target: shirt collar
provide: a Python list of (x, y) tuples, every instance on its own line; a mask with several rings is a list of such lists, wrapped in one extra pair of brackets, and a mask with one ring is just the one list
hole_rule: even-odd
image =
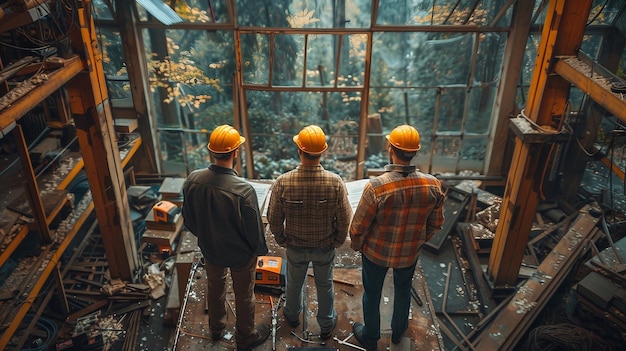
[(299, 164), (296, 169), (309, 171), (318, 170), (324, 170), (323, 166), (321, 164), (313, 165), (307, 165)]
[(227, 174), (231, 174), (237, 176), (238, 176), (238, 173), (233, 169), (224, 167), (214, 164), (210, 164), (209, 167), (209, 169), (217, 173)]
[(384, 167), (384, 168), (386, 172), (396, 172), (401, 173), (405, 175), (416, 171), (417, 169), (415, 165), (405, 165), (393, 164), (389, 164)]

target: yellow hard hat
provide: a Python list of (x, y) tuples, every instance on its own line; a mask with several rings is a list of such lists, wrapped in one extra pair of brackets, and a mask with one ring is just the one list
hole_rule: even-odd
[(207, 147), (211, 152), (216, 153), (228, 153), (233, 151), (238, 148), (241, 144), (245, 142), (245, 138), (241, 136), (237, 130), (231, 126), (227, 125), (220, 125), (214, 129), (210, 136), (210, 139)]
[(326, 137), (323, 131), (319, 126), (315, 125), (310, 125), (303, 128), (299, 133), (299, 134), (293, 137), (293, 140), (297, 145), (300, 150), (309, 154), (316, 155), (323, 153), (327, 148)]
[(420, 137), (418, 131), (414, 127), (407, 125), (400, 125), (392, 130), (386, 137), (390, 144), (399, 149), (404, 151), (413, 152), (420, 150)]

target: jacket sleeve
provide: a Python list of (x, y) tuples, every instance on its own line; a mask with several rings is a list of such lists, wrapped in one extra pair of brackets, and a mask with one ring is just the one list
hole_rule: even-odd
[(192, 195), (189, 190), (191, 185), (189, 181), (185, 181), (183, 188), (183, 203), (181, 211), (183, 218), (183, 223), (186, 229), (193, 234), (197, 236), (197, 225), (195, 220), (195, 216), (192, 211), (193, 211), (193, 207), (190, 203), (192, 200)]
[(242, 205), (242, 219), (244, 228), (244, 232), (251, 247), (253, 255), (259, 256), (267, 254), (268, 250), (263, 229), (263, 225), (258, 204), (256, 192), (252, 189), (246, 197)]
[(284, 226), (285, 216), (281, 199), (282, 187), (278, 179), (273, 185), (270, 194), (267, 216), (269, 227), (276, 242), (280, 246), (285, 248), (287, 239), (284, 230), (285, 230)]

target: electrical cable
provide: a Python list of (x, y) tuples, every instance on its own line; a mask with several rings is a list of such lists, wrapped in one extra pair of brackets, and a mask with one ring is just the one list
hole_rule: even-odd
[[(71, 4), (64, 4), (64, 8), (72, 13), (71, 19), (69, 24), (65, 30), (61, 27), (61, 14), (58, 19), (53, 16), (53, 12), (48, 9), (40, 8), (40, 10), (47, 12), (40, 17), (48, 17), (52, 23), (54, 23), (56, 28), (60, 35), (59, 37), (50, 33), (46, 33), (44, 38), (40, 39), (32, 37), (24, 28), (17, 28), (15, 32), (20, 34), (31, 43), (38, 46), (30, 47), (15, 45), (0, 41), (0, 45), (19, 50), (26, 51), (39, 52), (46, 51), (69, 37), (69, 28), (73, 27), (77, 23), (76, 18), (76, 0), (72, 0)], [(45, 1), (37, 1), (37, 5), (45, 4)], [(49, 56), (49, 53), (45, 53), (44, 57)], [(41, 33), (48, 32), (41, 29)], [(41, 26), (41, 21), (38, 25)], [(46, 40), (50, 38), (53, 40)]]
[(563, 323), (554, 325), (540, 326), (534, 329), (529, 333), (529, 337), (526, 342), (526, 350), (540, 350), (544, 351), (559, 350), (581, 351), (612, 350), (611, 345), (592, 332), (572, 324)]
[(586, 23), (586, 26), (588, 26), (594, 22), (604, 10), (607, 4), (608, 4), (608, 0), (605, 0), (605, 1), (598, 12), (595, 14), (593, 18)]
[[(39, 344), (31, 348), (22, 348), (23, 351), (46, 351), (49, 345), (56, 335), (58, 331), (58, 327), (56, 323), (51, 320), (44, 317), (38, 317), (36, 324), (37, 329), (46, 332), (46, 339), (39, 341), (39, 339), (34, 340)], [(30, 323), (35, 316), (36, 315), (32, 313), (28, 313), (23, 319), (23, 323)]]

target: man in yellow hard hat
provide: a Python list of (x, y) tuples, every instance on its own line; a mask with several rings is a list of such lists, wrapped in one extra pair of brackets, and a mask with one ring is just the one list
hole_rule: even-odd
[(230, 270), (237, 311), (235, 334), (237, 350), (248, 351), (265, 342), (270, 334), (270, 327), (267, 323), (255, 327), (254, 279), (256, 270), (257, 257), (268, 253), (256, 192), (252, 186), (240, 177), (233, 168), (237, 161), (240, 145), (246, 141), (236, 129), (228, 125), (221, 125), (214, 129), (207, 146), (215, 161), (206, 168), (193, 171), (186, 179), (183, 189), (184, 201), (182, 209), (185, 227), (198, 238), (198, 244), (203, 254), (207, 274), (209, 327), (212, 339), (216, 341), (223, 337), (227, 319), (225, 303), (227, 270)]
[(420, 139), (418, 131), (410, 125), (402, 125), (395, 128), (387, 135), (390, 164), (385, 167), (385, 173), (369, 181), (366, 185), (350, 226), (349, 232), (352, 249), (361, 252), (362, 264), (362, 276), (364, 291), (362, 299), (364, 323), (358, 322), (353, 324), (353, 331), (356, 338), (367, 351), (375, 351), (380, 337), (380, 300), (384, 279), (389, 268), (393, 269), (394, 299), (391, 327), (392, 331), (391, 342), (399, 345), (407, 329), (411, 295), (412, 279), (422, 245), (441, 229), (444, 221), (443, 210), (444, 195), (439, 180), (431, 175), (420, 172), (410, 163), (420, 148)]
[(289, 325), (293, 327), (299, 326), (302, 309), (302, 290), (310, 262), (313, 266), (318, 302), (317, 321), (320, 327), (320, 337), (324, 340), (329, 339), (337, 321), (337, 315), (334, 306), (333, 269), (335, 254), (335, 249), (345, 242), (350, 218), (352, 213), (344, 183), (338, 175), (324, 169), (320, 162), (321, 155), (328, 147), (325, 134), (319, 126), (310, 125), (303, 128), (293, 139), (298, 148), (300, 163), (297, 168), (278, 177), (272, 187), (267, 217), (272, 234), (279, 245), (286, 248), (287, 265), (286, 298), (283, 314)]

